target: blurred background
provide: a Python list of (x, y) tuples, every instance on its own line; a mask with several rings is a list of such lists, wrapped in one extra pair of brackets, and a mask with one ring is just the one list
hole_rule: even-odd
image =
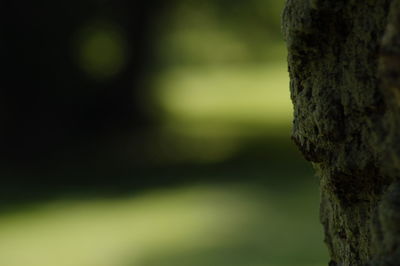
[(292, 109), (290, 101), (285, 47), (280, 32), (280, 15), (285, 0), (176, 0), (164, 1), (92, 0), (70, 1), (62, 0), (16, 1), (6, 0), (0, 2), (0, 55), (3, 66), (0, 95), (0, 172), (2, 180), (0, 190), (0, 265), (19, 266), (234, 266), (326, 265), (328, 260), (318, 219), (318, 181), (310, 167), (301, 157), (290, 140)]

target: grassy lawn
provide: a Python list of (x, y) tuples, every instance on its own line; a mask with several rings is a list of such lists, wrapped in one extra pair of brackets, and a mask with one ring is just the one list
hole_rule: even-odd
[(315, 187), (305, 188), (292, 188), (287, 191), (276, 191), (254, 186), (234, 184), (216, 185), (201, 185), (149, 192), (125, 198), (81, 200), (59, 200), (14, 213), (0, 215), (0, 265), (15, 266), (178, 266), (243, 266), (280, 265), (325, 265), (327, 261), (317, 216), (318, 195)]
[(290, 100), (288, 75), (285, 63), (274, 63), (254, 64), (244, 65), (195, 67), (177, 68), (167, 71), (159, 78), (155, 97), (166, 112), (169, 120), (190, 124), (214, 124), (219, 123), (239, 129), (244, 124), (270, 128), (290, 124), (292, 117), (292, 106)]
[[(153, 96), (158, 106), (163, 110), (158, 113), (163, 115), (161, 132), (166, 140), (164, 143), (173, 143), (165, 149), (173, 152), (178, 157), (191, 158), (192, 161), (203, 161), (210, 162), (227, 160), (234, 154), (247, 145), (249, 141), (271, 137), (278, 137), (290, 139), (290, 129), (292, 118), (292, 106), (289, 93), (289, 83), (286, 65), (282, 62), (271, 62), (262, 64), (216, 65), (200, 66), (176, 67), (166, 71), (157, 79)], [(163, 145), (155, 144), (157, 148)]]

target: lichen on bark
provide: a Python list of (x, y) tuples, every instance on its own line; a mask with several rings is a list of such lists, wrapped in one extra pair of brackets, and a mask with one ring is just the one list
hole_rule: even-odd
[(330, 252), (331, 260), (330, 265), (400, 265), (400, 185), (397, 184), (400, 174), (400, 0), (367, 0), (363, 1), (349, 0), (287, 0), (283, 16), (283, 32), (287, 43), (291, 96), (294, 107), (294, 118), (292, 138), (307, 159), (312, 162), (320, 178), (321, 196), (321, 219), (325, 232), (325, 241)]

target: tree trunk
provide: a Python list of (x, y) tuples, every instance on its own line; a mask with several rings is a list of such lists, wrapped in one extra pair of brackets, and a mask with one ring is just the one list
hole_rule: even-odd
[(289, 53), (288, 59), (291, 82), (290, 87), (294, 110), (293, 139), (307, 160), (311, 161), (320, 177), (321, 195), (321, 219), (325, 232), (325, 241), (330, 251), (331, 261), (329, 265), (400, 265), (400, 85), (400, 0), (366, 0), (362, 1), (348, 0), (287, 0), (283, 18), (283, 27)]

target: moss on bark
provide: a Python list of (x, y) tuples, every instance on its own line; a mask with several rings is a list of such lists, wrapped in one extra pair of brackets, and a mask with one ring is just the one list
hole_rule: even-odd
[(283, 29), (289, 53), (288, 59), (291, 82), (290, 87), (294, 110), (293, 139), (308, 161), (312, 162), (320, 177), (321, 191), (321, 221), (325, 230), (325, 240), (331, 255), (330, 265), (400, 265), (400, 186), (398, 182), (400, 170), (400, 50), (400, 0), (367, 0), (363, 1), (349, 0), (287, 0), (283, 16)]

